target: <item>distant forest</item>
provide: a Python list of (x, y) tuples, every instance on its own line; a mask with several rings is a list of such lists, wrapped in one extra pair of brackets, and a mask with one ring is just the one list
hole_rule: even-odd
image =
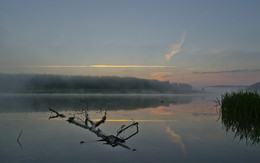
[(77, 76), (59, 75), (37, 74), (0, 74), (0, 92), (12, 93), (16, 92), (23, 93), (188, 93), (193, 92), (192, 86), (187, 84), (179, 83), (171, 83), (167, 81), (163, 81), (143, 79), (135, 78), (131, 77), (101, 76)]

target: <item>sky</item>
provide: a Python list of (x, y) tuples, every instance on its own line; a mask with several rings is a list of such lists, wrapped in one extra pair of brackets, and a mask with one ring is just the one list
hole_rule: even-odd
[(141, 78), (164, 80), (175, 82), (187, 83), (196, 86), (219, 85), (249, 85), (260, 81), (260, 0), (254, 0), (195, 0), (76, 0), (0, 0), (0, 73), (20, 73), (53, 74), (136, 77)]

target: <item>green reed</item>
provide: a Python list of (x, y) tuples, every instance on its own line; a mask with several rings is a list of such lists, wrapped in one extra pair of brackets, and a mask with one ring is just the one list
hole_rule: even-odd
[(236, 92), (226, 93), (222, 96), (221, 100), (221, 104), (222, 122), (226, 128), (226, 131), (231, 131), (235, 132), (235, 137), (239, 137), (241, 139), (239, 140), (245, 139), (248, 144), (253, 144), (258, 145), (259, 142), (260, 144), (260, 96), (257, 92), (253, 92), (241, 91), (240, 92)]

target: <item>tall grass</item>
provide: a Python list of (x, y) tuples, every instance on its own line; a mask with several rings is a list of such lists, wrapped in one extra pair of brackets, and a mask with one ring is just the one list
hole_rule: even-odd
[(253, 144), (258, 145), (260, 141), (260, 96), (257, 92), (253, 92), (241, 91), (239, 92), (226, 93), (222, 96), (221, 100), (221, 104), (222, 122), (226, 128), (226, 131), (231, 131), (235, 132), (235, 137), (239, 137), (241, 139), (240, 140), (245, 138), (246, 142), (249, 144)]

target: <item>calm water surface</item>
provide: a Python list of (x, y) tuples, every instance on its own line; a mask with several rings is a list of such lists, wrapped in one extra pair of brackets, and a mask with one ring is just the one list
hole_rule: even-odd
[[(214, 107), (215, 103), (213, 102), (219, 94), (176, 95), (61, 95), (57, 94), (49, 95), (42, 95), (2, 94), (0, 97), (0, 162), (100, 162), (206, 162), (260, 162), (260, 150), (258, 146), (254, 145), (249, 145), (244, 141), (234, 137), (234, 133), (230, 132), (226, 132), (219, 118), (219, 112), (218, 108)], [(98, 128), (109, 134), (116, 134), (116, 132), (123, 124), (131, 124), (133, 119), (139, 123), (139, 133), (125, 143), (130, 147), (136, 149), (136, 151), (132, 151), (118, 146), (114, 148), (99, 141), (98, 137), (89, 131), (68, 123), (65, 119), (48, 119), (51, 114), (48, 109), (49, 106), (68, 116), (72, 116), (77, 111), (88, 108), (91, 119), (98, 119), (102, 117), (105, 109), (107, 112), (107, 121)], [(22, 133), (20, 139), (21, 147), (16, 141), (22, 129)], [(80, 145), (81, 141), (87, 142)]]

